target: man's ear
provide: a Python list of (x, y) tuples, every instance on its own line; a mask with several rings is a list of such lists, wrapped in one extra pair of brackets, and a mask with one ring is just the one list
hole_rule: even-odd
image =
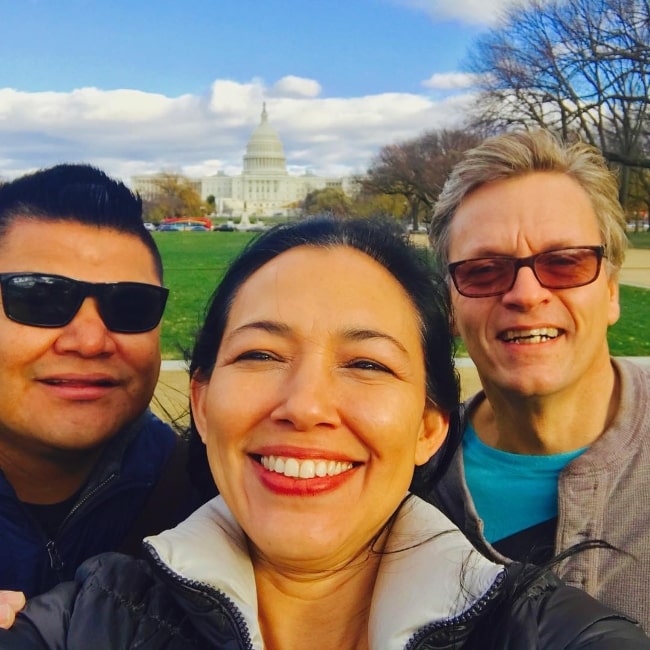
[(441, 412), (435, 405), (428, 403), (424, 413), (420, 433), (416, 444), (415, 465), (423, 465), (428, 462), (433, 455), (438, 451), (448, 435), (450, 418), (448, 414)]
[(190, 385), (190, 400), (192, 416), (195, 426), (204, 444), (206, 444), (206, 434), (207, 430), (206, 419), (207, 397), (209, 382), (199, 378), (195, 375), (191, 380)]

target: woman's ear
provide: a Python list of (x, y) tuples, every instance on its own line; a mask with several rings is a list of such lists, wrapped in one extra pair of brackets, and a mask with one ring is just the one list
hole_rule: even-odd
[(206, 419), (207, 397), (209, 382), (203, 379), (198, 378), (196, 374), (192, 377), (190, 384), (190, 399), (192, 418), (196, 429), (204, 444), (206, 444), (206, 431), (207, 433)]
[(448, 435), (450, 419), (448, 414), (441, 411), (433, 404), (428, 403), (424, 413), (420, 433), (416, 444), (415, 465), (425, 465), (430, 459), (440, 448)]

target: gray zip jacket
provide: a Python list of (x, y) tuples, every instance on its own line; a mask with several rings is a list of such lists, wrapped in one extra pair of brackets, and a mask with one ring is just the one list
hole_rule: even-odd
[[(559, 478), (558, 519), (554, 552), (560, 553), (575, 544), (589, 540), (604, 540), (623, 552), (600, 549), (576, 553), (554, 569), (569, 585), (581, 588), (607, 605), (639, 621), (646, 631), (650, 633), (650, 371), (624, 359), (611, 359), (621, 381), (621, 400), (618, 412), (610, 426), (592, 446), (563, 470)], [(418, 493), (432, 501), (464, 531), (481, 552), (499, 562), (508, 562), (485, 539), (482, 533), (483, 527), (465, 481), (462, 451), (460, 446), (448, 471), (430, 494)], [(486, 395), (481, 391), (466, 402), (464, 412), (469, 413)]]

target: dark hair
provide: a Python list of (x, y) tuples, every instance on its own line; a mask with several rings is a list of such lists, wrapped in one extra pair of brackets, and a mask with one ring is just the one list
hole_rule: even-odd
[(0, 186), (0, 238), (17, 219), (32, 219), (46, 221), (68, 221), (110, 229), (137, 237), (147, 248), (152, 255), (157, 273), (162, 281), (162, 263), (159, 251), (151, 235), (144, 226), (142, 218), (142, 200), (122, 183), (111, 178), (102, 171), (87, 164), (61, 164), (28, 174)]
[[(454, 365), (454, 342), (450, 325), (450, 309), (447, 283), (435, 273), (431, 254), (427, 249), (413, 246), (396, 221), (378, 218), (361, 219), (321, 216), (301, 221), (278, 225), (254, 238), (229, 266), (221, 282), (209, 301), (203, 325), (197, 336), (190, 364), (190, 376), (207, 381), (212, 373), (231, 307), (241, 287), (254, 272), (282, 253), (300, 246), (324, 248), (348, 247), (364, 253), (387, 269), (402, 286), (410, 298), (419, 318), (427, 382), (426, 391), (428, 399), (441, 410), (452, 415), (452, 424), (445, 451), (437, 454), (436, 474), (440, 473), (448, 463), (450, 452), (457, 443), (459, 433), (456, 418), (459, 401), (459, 381)], [(192, 476), (197, 477), (203, 473), (202, 488), (214, 487), (207, 463), (204, 449), (192, 419), (190, 440)], [(432, 471), (431, 465), (427, 470), (430, 480)]]

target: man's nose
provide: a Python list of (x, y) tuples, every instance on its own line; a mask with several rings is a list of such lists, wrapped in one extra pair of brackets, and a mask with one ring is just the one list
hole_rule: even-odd
[(504, 304), (509, 304), (526, 308), (533, 306), (549, 298), (551, 294), (550, 290), (542, 286), (535, 274), (531, 265), (522, 265), (516, 270), (514, 282), (511, 288), (502, 297)]
[(55, 349), (59, 352), (75, 352), (81, 355), (90, 357), (105, 354), (109, 354), (115, 351), (115, 342), (112, 334), (106, 326), (99, 312), (95, 299), (87, 296), (73, 318), (67, 325), (63, 326), (55, 344)]

